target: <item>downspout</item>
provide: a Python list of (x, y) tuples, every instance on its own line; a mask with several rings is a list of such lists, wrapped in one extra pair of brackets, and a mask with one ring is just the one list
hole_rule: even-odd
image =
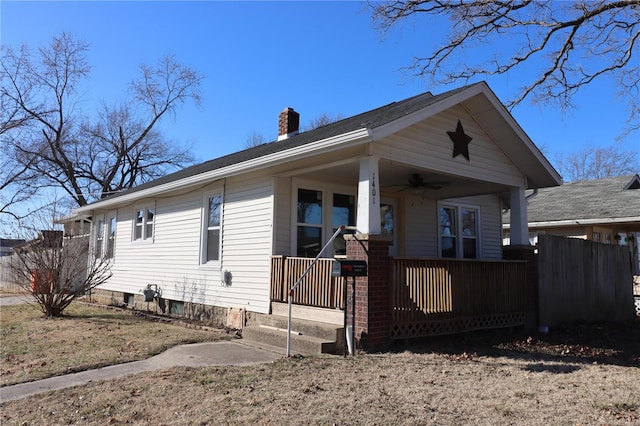
[(224, 178), (222, 184), (222, 202), (220, 216), (220, 259), (219, 263), (220, 271), (220, 277), (221, 285), (227, 287), (231, 286), (231, 273), (227, 271), (224, 271), (223, 267), (224, 249), (223, 251), (224, 239), (224, 223), (225, 225), (224, 216), (224, 211), (226, 188), (226, 178)]
[[(87, 252), (88, 256), (86, 260), (86, 265), (87, 267), (86, 274), (90, 274), (90, 264), (91, 260), (95, 254), (95, 250), (93, 242), (94, 232), (94, 223), (92, 219), (82, 218), (81, 221), (86, 221), (90, 223), (90, 229), (88, 245), (89, 245)], [(92, 302), (91, 294), (91, 290), (89, 290), (89, 301)], [(85, 278), (86, 280), (86, 275)]]

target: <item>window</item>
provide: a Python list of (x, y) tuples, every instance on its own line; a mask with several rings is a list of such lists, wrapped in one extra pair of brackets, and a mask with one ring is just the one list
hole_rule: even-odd
[[(318, 185), (319, 188), (313, 189), (299, 187), (294, 193), (298, 196), (294, 201), (295, 213), (296, 218), (293, 231), (296, 236), (295, 245), (292, 246), (292, 251), (299, 257), (315, 258), (326, 243), (335, 233), (339, 227), (343, 225), (355, 227), (357, 218), (357, 200), (355, 194), (349, 194), (349, 189), (345, 187), (332, 187), (328, 185), (322, 186)], [(394, 219), (395, 201), (386, 200), (380, 207), (382, 234), (393, 236), (395, 241), (395, 224)], [(323, 256), (346, 256), (346, 242), (340, 234), (324, 252)], [(390, 254), (395, 252), (395, 246), (390, 246)], [(343, 234), (355, 232), (352, 230), (344, 230)], [(314, 182), (308, 186), (317, 186)]]
[(104, 242), (105, 224), (104, 217), (98, 218), (97, 226), (97, 230), (95, 246), (95, 255), (96, 259), (100, 258), (102, 257)]
[(108, 230), (107, 243), (107, 247), (105, 257), (109, 258), (113, 258), (114, 255), (115, 237), (117, 221), (116, 217), (117, 216), (113, 215), (109, 217)]
[[(293, 248), (297, 256), (312, 258), (316, 257), (324, 245), (342, 225), (355, 226), (356, 220), (356, 199), (355, 195), (343, 192), (333, 191), (334, 188), (315, 189), (297, 188), (295, 235), (297, 244)], [(346, 256), (346, 241), (339, 235), (333, 241), (329, 248), (322, 254), (326, 256)], [(345, 233), (354, 231), (343, 231)]]
[(146, 240), (153, 240), (153, 235), (155, 219), (155, 207), (152, 206), (138, 207), (135, 212), (133, 240), (137, 241)]
[(129, 306), (134, 306), (135, 304), (135, 298), (134, 294), (128, 293), (123, 293), (123, 303)]
[[(109, 259), (113, 258), (114, 252), (117, 220), (116, 213), (113, 212), (106, 215), (107, 216), (101, 215), (97, 217), (95, 242), (94, 251), (95, 257), (99, 258), (103, 257)], [(105, 222), (105, 217), (108, 219)]]
[(392, 238), (391, 244), (389, 246), (389, 256), (397, 256), (397, 224), (395, 220), (397, 212), (397, 204), (395, 200), (387, 197), (382, 197), (380, 206), (381, 230), (382, 235), (386, 235)]
[(601, 236), (600, 232), (593, 232), (592, 239), (595, 242), (600, 242)]
[(204, 211), (202, 247), (202, 263), (205, 264), (209, 262), (216, 262), (220, 260), (221, 234), (222, 210), (222, 193), (207, 193), (204, 198)]
[(446, 205), (439, 206), (439, 219), (440, 251), (441, 257), (450, 258), (467, 258), (471, 259), (479, 257), (479, 209), (464, 206)]
[[(331, 236), (337, 231), (338, 227), (342, 225), (355, 226), (356, 220), (356, 213), (355, 196), (349, 195), (334, 193), (333, 196), (332, 218), (333, 226)], [(333, 248), (334, 256), (346, 256), (346, 241), (340, 237), (336, 237), (333, 242)], [(353, 233), (353, 231), (344, 231), (344, 233)]]
[(322, 202), (322, 192), (313, 190), (303, 189), (298, 189), (297, 214), (297, 256), (304, 257), (316, 257), (322, 247), (322, 219), (323, 215)]

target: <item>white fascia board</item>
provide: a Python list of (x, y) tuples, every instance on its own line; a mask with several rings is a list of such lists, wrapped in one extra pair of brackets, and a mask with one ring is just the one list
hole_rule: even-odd
[(83, 219), (87, 219), (91, 217), (92, 216), (88, 212), (84, 214), (79, 214), (75, 209), (73, 212), (67, 215), (59, 217), (53, 220), (53, 223), (58, 224), (62, 224), (72, 222)]
[(446, 98), (431, 105), (388, 123), (375, 128), (372, 136), (374, 141), (382, 139), (428, 118), (454, 106), (480, 93), (487, 95), (487, 86), (484, 84), (480, 85), (476, 85)]
[(152, 197), (165, 192), (191, 187), (209, 181), (224, 178), (246, 172), (258, 170), (278, 165), (296, 159), (304, 158), (318, 153), (322, 153), (339, 148), (344, 148), (371, 141), (371, 133), (369, 129), (363, 128), (330, 138), (314, 142), (231, 165), (153, 187), (117, 197), (113, 199), (108, 199), (75, 209), (72, 214), (78, 214), (99, 209), (107, 209), (122, 204), (127, 204), (138, 199)]
[[(636, 222), (640, 223), (640, 216), (633, 216), (629, 217), (609, 218), (585, 219), (576, 219), (552, 221), (530, 222), (528, 225), (530, 228), (547, 227), (582, 226), (599, 225), (603, 225), (621, 223)], [(510, 224), (503, 224), (503, 229), (510, 229)]]

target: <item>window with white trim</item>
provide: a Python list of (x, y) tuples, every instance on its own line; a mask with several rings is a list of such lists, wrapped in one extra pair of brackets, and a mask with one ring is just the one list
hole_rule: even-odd
[(133, 241), (143, 241), (147, 240), (152, 241), (154, 233), (155, 216), (156, 214), (154, 205), (149, 205), (145, 206), (140, 206), (135, 209), (134, 216), (134, 220)]
[(300, 188), (298, 189), (297, 210), (297, 250), (296, 255), (300, 257), (316, 257), (322, 247), (323, 231), (323, 192), (321, 191)]
[(480, 221), (479, 208), (473, 207), (450, 204), (441, 204), (439, 207), (439, 234), (440, 256), (446, 258), (466, 258), (471, 259), (480, 257), (480, 242), (479, 237)]
[[(354, 226), (356, 221), (356, 195), (346, 193), (336, 188), (324, 189), (310, 189), (304, 185), (297, 189), (296, 212), (296, 243), (295, 250), (296, 256), (313, 258), (317, 256), (324, 245), (341, 225)], [(346, 241), (339, 235), (323, 254), (327, 256), (346, 256)], [(345, 233), (354, 231), (344, 231)]]
[(114, 258), (115, 240), (117, 222), (117, 218), (115, 214), (111, 214), (109, 217), (107, 226), (109, 227), (107, 229), (108, 233), (106, 238), (107, 240), (105, 258)]
[(96, 227), (96, 231), (95, 250), (94, 249), (95, 258), (98, 259), (102, 257), (104, 243), (105, 231), (105, 223), (104, 216), (99, 216)]
[[(333, 226), (331, 235), (333, 235), (340, 225), (355, 226), (356, 220), (356, 209), (355, 196), (343, 194), (335, 193), (333, 194), (332, 215), (332, 222)], [(346, 256), (346, 241), (340, 236), (333, 240), (333, 252), (334, 256)], [(343, 231), (343, 233), (351, 233), (355, 232), (350, 230), (348, 231)]]
[(222, 206), (223, 198), (221, 192), (215, 192), (206, 194), (203, 201), (203, 224), (202, 247), (202, 258), (201, 262), (205, 264), (213, 262), (219, 262), (220, 258), (222, 211)]
[(115, 245), (115, 237), (117, 222), (117, 217), (115, 211), (106, 215), (101, 215), (97, 217), (96, 228), (96, 233), (94, 249), (94, 254), (97, 259), (103, 257), (107, 259), (113, 258)]

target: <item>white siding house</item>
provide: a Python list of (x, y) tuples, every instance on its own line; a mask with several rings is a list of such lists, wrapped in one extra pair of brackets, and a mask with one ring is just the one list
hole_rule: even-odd
[[(88, 218), (92, 221), (92, 255), (111, 256), (113, 277), (99, 289), (115, 298), (139, 297), (149, 284), (170, 302), (222, 308), (239, 308), (250, 312), (269, 313), (271, 309), (270, 291), (271, 259), (274, 255), (314, 257), (339, 225), (357, 226), (357, 234), (392, 234), (391, 256), (405, 257), (502, 259), (502, 208), (512, 207), (512, 241), (516, 244), (527, 243), (525, 189), (560, 185), (558, 174), (483, 82), (437, 95), (426, 93), (306, 132), (288, 131), (279, 140), (191, 167), (75, 210), (66, 221)], [(344, 241), (337, 240), (322, 256), (344, 256)], [(287, 108), (279, 119), (286, 121), (294, 111)]]

